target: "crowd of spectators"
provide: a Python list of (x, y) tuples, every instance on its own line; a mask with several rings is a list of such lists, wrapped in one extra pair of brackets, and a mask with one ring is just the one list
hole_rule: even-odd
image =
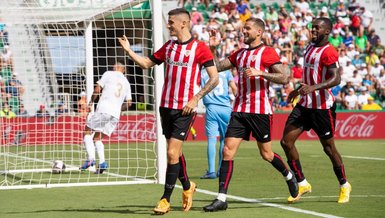
[[(337, 101), (337, 109), (342, 110), (363, 110), (368, 109), (364, 105), (371, 103), (377, 104), (376, 110), (385, 106), (385, 73), (384, 69), (385, 63), (385, 48), (373, 25), (373, 14), (355, 0), (333, 0), (329, 6), (328, 1), (300, 0), (296, 1), (290, 0), (280, 5), (276, 3), (269, 6), (265, 4), (254, 4), (246, 0), (224, 0), (196, 1), (186, 0), (177, 2), (191, 12), (193, 37), (208, 43), (210, 30), (216, 29), (217, 37), (222, 39), (222, 43), (217, 49), (217, 56), (224, 59), (233, 51), (246, 46), (243, 42), (242, 27), (245, 21), (250, 17), (261, 18), (266, 22), (266, 30), (263, 37), (264, 43), (275, 48), (281, 58), (281, 62), (290, 68), (290, 83), (286, 85), (273, 85), (270, 91), (270, 97), (276, 110), (291, 110), (294, 105), (285, 101), (290, 91), (297, 87), (301, 81), (303, 65), (303, 57), (306, 46), (310, 41), (311, 20), (318, 17), (329, 17), (333, 22), (333, 28), (329, 41), (339, 52), (340, 71), (342, 80), (340, 85), (331, 90)], [(232, 70), (235, 77), (237, 72)]]
[[(355, 0), (332, 0), (330, 5), (325, 0), (289, 0), (281, 5), (274, 3), (270, 5), (262, 4), (254, 4), (246, 0), (179, 0), (178, 4), (191, 12), (193, 37), (208, 43), (210, 30), (216, 30), (218, 38), (222, 38), (222, 43), (217, 49), (217, 57), (224, 58), (234, 51), (246, 46), (243, 42), (242, 27), (245, 21), (251, 17), (262, 18), (266, 24), (266, 30), (263, 37), (264, 43), (274, 47), (281, 58), (281, 62), (290, 68), (290, 83), (286, 85), (273, 84), (270, 89), (270, 99), (275, 110), (290, 111), (294, 105), (286, 101), (288, 94), (298, 86), (302, 79), (303, 61), (304, 51), (310, 40), (311, 21), (317, 17), (330, 17), (335, 25), (328, 41), (338, 50), (340, 56), (339, 60), (340, 66), (339, 70), (342, 80), (340, 85), (335, 87), (331, 90), (336, 99), (338, 110), (381, 110), (385, 105), (385, 48), (373, 25), (373, 14)], [(56, 103), (54, 114), (50, 114), (42, 102), (37, 111), (29, 113), (25, 110), (22, 99), (25, 94), (23, 85), (18, 78), (18, 73), (14, 71), (12, 52), (9, 46), (7, 27), (0, 21), (0, 117), (7, 117), (7, 118), (32, 116), (43, 117), (68, 114), (68, 110), (63, 102)], [(85, 115), (89, 112), (87, 107), (86, 94), (81, 92), (75, 108), (80, 115)], [(236, 70), (232, 69), (232, 73), (236, 78)]]
[[(48, 111), (43, 103), (40, 105), (38, 110), (34, 113), (29, 113), (25, 108), (23, 102), (23, 97), (25, 94), (25, 89), (23, 85), (19, 79), (18, 80), (19, 75), (14, 69), (13, 57), (12, 52), (9, 45), (7, 29), (5, 24), (0, 22), (0, 117), (9, 118), (9, 119), (17, 117), (27, 117), (31, 116), (40, 117), (50, 117), (51, 115)], [(55, 116), (59, 116), (64, 114), (68, 114), (68, 110), (63, 102), (59, 102), (55, 111)]]

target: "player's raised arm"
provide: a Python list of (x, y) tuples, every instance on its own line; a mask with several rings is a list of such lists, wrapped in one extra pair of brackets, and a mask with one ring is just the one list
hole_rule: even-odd
[(226, 70), (231, 69), (233, 66), (229, 59), (227, 58), (223, 59), (225, 60), (220, 61), (216, 55), (216, 45), (217, 47), (220, 43), (220, 40), (216, 37), (217, 33), (216, 30), (212, 30), (211, 29), (210, 34), (209, 44), (211, 52), (212, 53), (214, 57), (214, 61), (217, 68), (217, 71), (220, 72)]
[(118, 37), (119, 43), (120, 43), (122, 47), (134, 62), (139, 65), (142, 69), (147, 69), (153, 67), (155, 64), (151, 59), (147, 57), (143, 57), (137, 54), (131, 49), (130, 44), (126, 36), (124, 34), (123, 37)]

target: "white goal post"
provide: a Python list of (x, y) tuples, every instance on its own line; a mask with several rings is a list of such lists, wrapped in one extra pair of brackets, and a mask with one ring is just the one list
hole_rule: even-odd
[[(166, 157), (166, 142), (161, 129), (158, 108), (164, 79), (163, 64), (144, 71), (125, 55), (116, 37), (127, 36), (134, 51), (141, 55), (148, 56), (163, 45), (162, 10), (161, 0), (14, 0), (3, 2), (0, 11), (0, 36), (0, 104), (0, 110), (9, 111), (6, 116), (0, 117), (0, 189), (44, 188), (51, 187), (157, 183), (164, 183), (167, 162)], [(104, 138), (105, 154), (109, 167), (103, 174), (95, 174), (95, 167), (85, 171), (78, 170), (86, 158), (86, 153), (83, 144), (83, 131), (87, 117), (84, 105), (90, 100), (96, 81), (118, 60), (122, 60), (126, 65), (126, 76), (131, 85), (133, 104), (128, 111), (123, 112), (117, 128), (110, 138)], [(53, 173), (52, 166), (55, 161), (61, 161), (67, 166), (63, 173)], [(98, 165), (98, 155), (95, 163)]]

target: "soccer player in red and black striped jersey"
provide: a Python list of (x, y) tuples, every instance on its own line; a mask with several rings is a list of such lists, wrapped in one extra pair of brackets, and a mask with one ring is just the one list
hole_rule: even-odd
[(341, 156), (337, 150), (334, 140), (334, 136), (336, 116), (335, 100), (331, 91), (331, 88), (339, 84), (341, 80), (340, 75), (337, 71), (339, 66), (338, 61), (338, 53), (328, 41), (328, 37), (332, 29), (332, 24), (329, 18), (318, 18), (313, 21), (311, 33), (312, 33), (311, 43), (307, 46), (304, 58), (303, 80), (300, 87), (289, 94), (288, 101), (292, 101), (296, 97), (300, 95), (299, 101), (289, 116), (285, 126), (281, 144), (286, 154), (290, 168), (294, 171), (299, 187), (299, 194), (297, 198), (289, 197), (287, 202), (292, 203), (298, 200), (304, 194), (311, 191), (311, 186), (306, 180), (302, 170), (298, 152), (295, 146), (295, 142), (303, 132), (312, 129), (316, 132), (323, 147), (325, 152), (332, 162), (335, 174), (340, 184), (340, 195), (337, 203), (348, 203), (351, 190), (351, 186), (347, 181)]
[[(289, 80), (286, 67), (283, 66), (277, 53), (274, 48), (264, 45), (261, 39), (265, 29), (265, 24), (263, 20), (254, 18), (249, 18), (243, 27), (244, 41), (250, 48), (242, 48), (230, 55), (227, 59), (220, 61), (215, 60), (218, 72), (236, 67), (239, 75), (238, 90), (229, 124), (227, 129), (219, 178), (219, 193), (217, 198), (210, 204), (203, 208), (205, 212), (210, 212), (227, 209), (227, 204), (226, 197), (234, 166), (234, 157), (240, 145), (243, 140), (249, 140), (250, 134), (257, 140), (257, 144), (262, 158), (270, 163), (283, 175), (289, 186), (290, 195), (297, 198), (298, 192), (297, 182), (294, 175), (285, 164), (281, 157), (272, 151), (271, 135), (273, 110), (269, 97), (269, 86), (270, 82), (281, 84), (287, 84)], [(215, 36), (215, 31), (210, 38), (210, 48), (215, 55), (215, 46), (219, 44)]]
[[(178, 177), (181, 182), (184, 190), (182, 197), (184, 211), (190, 210), (192, 203), (192, 196), (196, 188), (196, 184), (190, 181), (187, 175), (185, 158), (182, 153), (182, 147), (184, 140), (188, 137), (188, 132), (193, 123), (196, 113), (196, 108), (199, 100), (213, 89), (218, 83), (218, 73), (210, 50), (205, 43), (195, 40), (190, 33), (190, 14), (184, 8), (177, 8), (169, 12), (168, 27), (171, 36), (176, 38), (176, 40), (169, 40), (157, 51), (150, 57), (142, 57), (136, 54), (131, 50), (130, 45), (126, 37), (118, 39), (124, 49), (134, 62), (138, 64), (141, 68), (146, 69), (158, 64), (165, 62), (166, 66), (165, 75), (165, 80), (161, 98), (160, 113), (163, 132), (167, 140), (167, 149), (168, 163), (166, 175), (166, 180), (164, 188), (164, 193), (154, 210), (155, 213), (160, 214), (167, 213), (170, 209), (170, 198)], [(200, 71), (203, 66), (205, 67), (209, 76), (209, 79), (205, 86), (200, 89)]]

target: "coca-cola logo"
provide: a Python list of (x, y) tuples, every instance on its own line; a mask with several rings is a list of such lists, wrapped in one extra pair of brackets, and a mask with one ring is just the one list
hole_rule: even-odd
[(145, 141), (152, 141), (152, 142), (156, 140), (156, 118), (154, 117), (143, 117), (137, 120), (130, 120), (126, 122), (122, 123), (119, 123), (116, 129), (111, 136), (110, 140), (115, 141), (125, 141), (130, 140), (130, 141), (134, 140)]
[[(378, 115), (371, 114), (367, 115), (363, 114), (352, 114), (345, 119), (343, 120), (336, 120), (335, 133), (335, 137), (346, 138), (358, 137), (361, 138), (368, 138), (373, 136), (374, 134), (374, 130), (375, 126), (372, 121), (376, 119)], [(314, 138), (318, 136), (313, 132), (308, 130), (307, 134), (310, 138)]]

